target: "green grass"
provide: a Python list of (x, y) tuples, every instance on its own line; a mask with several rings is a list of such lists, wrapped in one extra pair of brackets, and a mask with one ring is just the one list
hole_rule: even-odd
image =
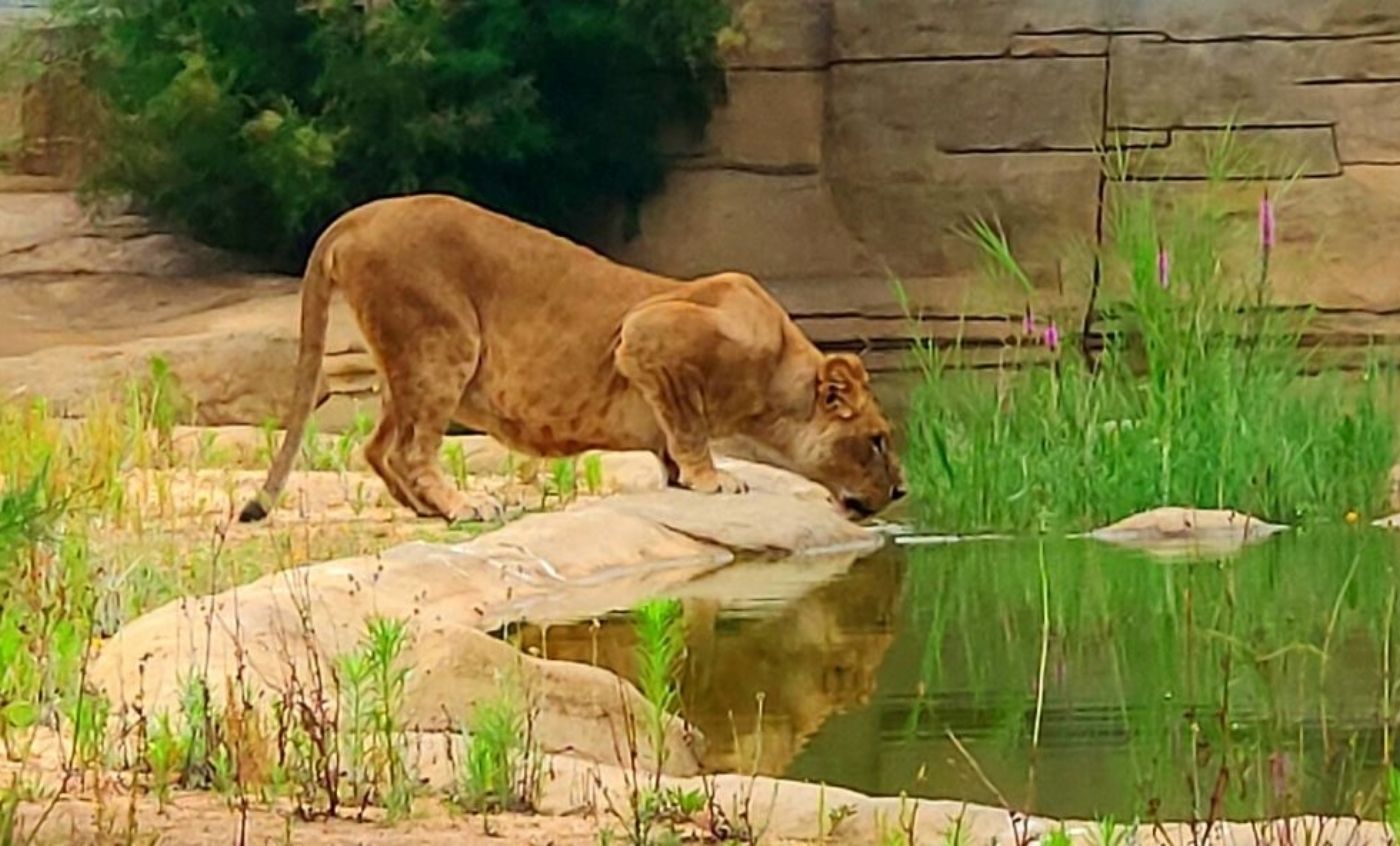
[[(1308, 318), (1255, 307), (1269, 292), (1272, 249), (1259, 244), (1255, 219), (1229, 212), (1230, 184), (1217, 180), (1186, 196), (1151, 185), (1116, 193), (1109, 209), (1098, 325), (1107, 331), (1106, 348), (1090, 362), (1070, 336), (1049, 354), (1039, 329), (1006, 350), (1006, 366), (991, 377), (951, 366), (961, 351), (925, 341), (915, 349), (922, 380), (911, 396), (905, 463), (922, 519), (938, 530), (1079, 530), (1162, 505), (1241, 509), (1283, 523), (1340, 518), (1349, 511), (1376, 516), (1385, 506), (1397, 442), (1390, 371), (1372, 361), (1358, 374), (1329, 369), (1298, 343)], [(966, 235), (984, 254), (994, 282), (1027, 279), (1002, 229), (979, 220)], [(1158, 267), (1162, 255), (1169, 261), (1165, 278)]]

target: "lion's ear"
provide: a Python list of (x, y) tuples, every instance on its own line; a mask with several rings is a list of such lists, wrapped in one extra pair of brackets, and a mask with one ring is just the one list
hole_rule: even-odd
[(869, 376), (859, 357), (849, 353), (837, 353), (826, 356), (817, 374), (818, 403), (825, 412), (842, 419), (852, 419), (863, 410), (869, 399)]

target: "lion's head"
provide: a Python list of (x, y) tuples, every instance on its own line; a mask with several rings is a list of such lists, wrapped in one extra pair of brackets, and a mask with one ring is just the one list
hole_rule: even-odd
[(814, 385), (815, 399), (810, 418), (802, 422), (783, 450), (792, 469), (826, 487), (846, 510), (858, 516), (870, 516), (905, 495), (903, 473), (892, 446), (891, 428), (870, 388), (869, 376), (859, 357), (846, 353), (826, 355), (818, 368)]

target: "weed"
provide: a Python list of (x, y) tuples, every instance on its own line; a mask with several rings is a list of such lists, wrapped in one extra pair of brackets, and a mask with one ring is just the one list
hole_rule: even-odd
[(357, 410), (349, 427), (336, 438), (334, 448), (336, 469), (344, 471), (350, 467), (354, 451), (360, 447), (372, 433), (375, 425), (373, 417), (369, 413), (362, 410)]
[(452, 441), (443, 447), (443, 457), (448, 470), (459, 489), (463, 489), (467, 487), (470, 476), (465, 448), (461, 441)]
[(654, 791), (660, 791), (660, 775), (666, 764), (668, 726), (679, 700), (675, 677), (685, 650), (684, 629), (681, 603), (675, 600), (658, 599), (643, 603), (635, 609), (637, 643), (638, 685), (647, 705), (644, 721), (645, 734), (655, 760)]
[(80, 691), (72, 697), (63, 699), (60, 704), (60, 712), (68, 724), (73, 740), (71, 757), (81, 768), (101, 768), (109, 763), (105, 741), (111, 702), (104, 696)]
[(186, 679), (181, 690), (182, 733), (179, 745), (183, 752), (181, 785), (190, 788), (202, 788), (210, 786), (213, 780), (214, 761), (221, 744), (217, 727), (220, 718), (212, 706), (208, 683), (204, 677), (196, 674)]
[(1387, 769), (1386, 781), (1385, 824), (1391, 836), (1392, 842), (1400, 841), (1400, 770), (1392, 766)]
[(1063, 826), (1053, 829), (1041, 838), (1041, 842), (1046, 846), (1073, 846), (1073, 839)]
[(145, 758), (152, 777), (152, 786), (160, 808), (164, 809), (169, 799), (170, 789), (180, 781), (183, 764), (187, 754), (185, 745), (173, 727), (168, 714), (159, 714), (148, 731)]
[(307, 420), (303, 435), (301, 447), (301, 459), (304, 466), (313, 471), (328, 471), (337, 469), (335, 453), (325, 447), (319, 432), (319, 427), (314, 417)]
[(485, 814), (503, 811), (526, 811), (534, 809), (541, 783), (543, 758), (533, 738), (533, 716), (514, 676), (498, 680), (499, 693), (496, 697), (480, 702), (473, 711), (454, 798), (459, 805), (468, 811)]
[(129, 382), (126, 389), (128, 425), (130, 431), (140, 436), (150, 432), (154, 434), (159, 453), (149, 452), (151, 445), (142, 437), (138, 437), (138, 460), (147, 466), (155, 454), (170, 455), (173, 450), (173, 432), (176, 425), (188, 421), (191, 415), (191, 405), (181, 390), (167, 360), (159, 356), (152, 356), (148, 362), (148, 370), (144, 378)]
[(550, 461), (548, 467), (548, 476), (545, 492), (546, 499), (551, 494), (561, 502), (568, 502), (576, 497), (578, 490), (578, 475), (576, 458), (557, 458)]
[(392, 819), (402, 819), (412, 811), (413, 788), (407, 764), (404, 730), (401, 721), (404, 690), (409, 670), (401, 665), (401, 654), (407, 642), (407, 625), (405, 621), (373, 616), (367, 621), (359, 648), (337, 661), (343, 701), (345, 760), (355, 801), (364, 805), (376, 799), (382, 803)]
[(1114, 817), (1110, 815), (1099, 820), (1096, 826), (1094, 846), (1125, 846), (1137, 826), (1126, 826), (1117, 822)]
[[(260, 442), (256, 454), (257, 463), (264, 465), (270, 464), (274, 459), (278, 451), (278, 434), (280, 427), (280, 423), (276, 418), (270, 417), (263, 420), (259, 426)], [(313, 422), (309, 418), (308, 427)]]
[(877, 811), (876, 816), (877, 839), (882, 846), (917, 846), (916, 832), (919, 803), (915, 800), (911, 800), (902, 792), (899, 798), (898, 818), (893, 823), (886, 818), (883, 813)]
[(589, 453), (583, 459), (583, 476), (585, 489), (592, 495), (596, 496), (602, 493), (604, 481), (602, 458), (599, 453)]
[(19, 792), (12, 787), (0, 789), (0, 846), (12, 846), (25, 840), (19, 829)]

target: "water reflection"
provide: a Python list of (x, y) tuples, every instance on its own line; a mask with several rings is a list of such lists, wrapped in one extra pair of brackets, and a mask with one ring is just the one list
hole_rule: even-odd
[[(681, 682), (685, 716), (707, 736), (706, 766), (717, 771), (786, 772), (804, 743), (835, 715), (868, 705), (876, 689), (876, 675), (893, 640), (899, 608), (901, 561), (878, 555), (859, 562), (844, 560), (836, 569), (837, 576), (778, 602), (752, 598), (762, 594), (748, 589), (749, 598), (737, 604), (712, 598), (683, 598), (687, 651)], [(594, 624), (550, 625), (546, 631), (528, 629), (520, 633), (522, 646), (539, 649), (549, 657), (597, 664), (635, 680), (634, 639), (630, 623), (620, 616)], [(745, 574), (761, 582), (766, 564), (746, 565)]]
[[(1379, 531), (1350, 530), (1284, 535), (1225, 560), (1170, 564), (1090, 541), (1007, 541), (886, 550), (780, 606), (734, 612), (715, 600), (686, 601), (689, 654), (683, 683), (687, 714), (710, 738), (712, 767), (780, 773), (869, 791), (995, 802), (1001, 797), (1025, 809), (1056, 816), (1158, 819), (1253, 818), (1291, 812), (1378, 814), (1380, 774), (1393, 749), (1397, 538)], [(632, 637), (625, 619), (552, 629), (547, 639), (550, 656), (596, 662), (630, 676)], [(755, 731), (761, 693), (763, 731)]]

